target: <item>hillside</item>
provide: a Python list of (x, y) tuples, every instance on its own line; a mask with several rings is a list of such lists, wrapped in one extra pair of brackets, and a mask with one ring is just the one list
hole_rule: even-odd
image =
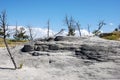
[(113, 31), (115, 32), (108, 33), (104, 33), (100, 34), (100, 37), (105, 39), (112, 40), (116, 40), (120, 41), (120, 31)]

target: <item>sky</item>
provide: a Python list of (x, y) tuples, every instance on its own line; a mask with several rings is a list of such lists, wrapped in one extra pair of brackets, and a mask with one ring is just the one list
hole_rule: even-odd
[(3, 12), (1, 11), (6, 10), (7, 14), (7, 18), (8, 24), (12, 26), (16, 25), (16, 23), (20, 26), (25, 26), (30, 25), (34, 27), (47, 28), (47, 21), (50, 20), (50, 29), (51, 29), (55, 31), (60, 31), (60, 29), (66, 29), (67, 31), (67, 26), (66, 26), (64, 21), (66, 15), (71, 16), (77, 21), (81, 24), (81, 28), (83, 29), (87, 29), (87, 25), (90, 24), (90, 28), (91, 32), (96, 29), (98, 28), (98, 23), (103, 20), (108, 25), (103, 26), (103, 27), (101, 30), (104, 32), (109, 32), (114, 30), (120, 23), (120, 9), (119, 11), (120, 5), (120, 0), (0, 0), (0, 12)]

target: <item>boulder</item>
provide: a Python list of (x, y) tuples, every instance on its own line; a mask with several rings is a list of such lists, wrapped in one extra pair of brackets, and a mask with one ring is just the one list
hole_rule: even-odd
[(53, 40), (58, 41), (64, 41), (64, 36), (55, 36), (57, 37)]
[(50, 56), (50, 54), (43, 52), (37, 52), (36, 51), (28, 53), (31, 54), (33, 56), (42, 56), (47, 55), (45, 56)]
[(80, 37), (70, 36), (56, 36), (54, 40), (57, 41), (77, 41), (83, 39), (84, 39), (84, 37)]
[(59, 50), (59, 48), (60, 50), (59, 45), (55, 44), (50, 44), (49, 46), (49, 50)]
[(36, 51), (43, 51), (43, 48), (41, 46), (37, 46), (33, 49)]
[(23, 52), (29, 52), (34, 50), (34, 47), (31, 45), (24, 45), (24, 47), (20, 50)]
[(49, 42), (50, 41), (54, 41), (54, 38), (52, 37), (50, 37), (46, 40)]
[(33, 51), (32, 56), (39, 56), (39, 53), (38, 52), (34, 52)]

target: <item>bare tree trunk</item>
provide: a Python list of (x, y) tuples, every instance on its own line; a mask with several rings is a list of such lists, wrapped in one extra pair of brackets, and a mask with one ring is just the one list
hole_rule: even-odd
[(103, 21), (101, 21), (100, 23), (99, 21), (98, 27), (99, 25), (97, 32), (100, 31), (101, 28), (105, 25), (107, 24)]
[(75, 24), (77, 25), (80, 37), (81, 37), (80, 25), (81, 24), (77, 23)]
[(49, 37), (49, 28), (50, 28), (49, 24), (50, 26), (49, 19), (47, 25), (48, 23), (48, 39)]
[(81, 35), (80, 26), (78, 26), (79, 34), (81, 38)]
[(33, 41), (33, 37), (32, 30), (31, 26), (28, 26), (30, 37), (30, 41)]
[(6, 40), (7, 32), (6, 34), (7, 30), (7, 27), (6, 29), (7, 24), (6, 19), (6, 12), (4, 10), (0, 16), (0, 23), (1, 23), (0, 27), (2, 28), (3, 32), (2, 31), (3, 35), (2, 34), (5, 45), (10, 57), (12, 62), (13, 62), (15, 69), (17, 69), (17, 67), (13, 57), (11, 53), (8, 45)]
[(90, 35), (90, 25), (88, 23), (88, 31)]
[(33, 41), (33, 37), (31, 33), (31, 29), (30, 31), (30, 35), (31, 41)]
[(62, 33), (65, 29), (61, 29), (59, 32), (54, 35), (55, 38), (57, 35)]
[(4, 37), (4, 41), (5, 45), (10, 57), (12, 62), (13, 62), (15, 70), (16, 68), (17, 70), (17, 67), (13, 57), (11, 53), (8, 45), (5, 38)]

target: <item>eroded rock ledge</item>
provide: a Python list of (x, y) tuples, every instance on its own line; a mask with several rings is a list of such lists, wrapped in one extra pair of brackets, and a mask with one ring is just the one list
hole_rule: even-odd
[[(23, 52), (38, 51), (43, 51), (47, 52), (52, 51), (50, 52), (55, 51), (70, 51), (74, 52), (74, 55), (79, 58), (86, 59), (94, 60), (99, 61), (108, 61), (110, 60), (115, 61), (120, 60), (120, 42), (118, 41), (112, 41), (103, 39), (96, 37), (70, 37), (58, 36), (54, 39), (49, 41), (45, 40), (47, 41), (41, 40), (43, 41), (39, 40), (36, 40), (34, 43), (34, 45), (24, 45), (24, 47), (22, 49)], [(39, 55), (39, 54), (40, 53), (36, 54)]]

